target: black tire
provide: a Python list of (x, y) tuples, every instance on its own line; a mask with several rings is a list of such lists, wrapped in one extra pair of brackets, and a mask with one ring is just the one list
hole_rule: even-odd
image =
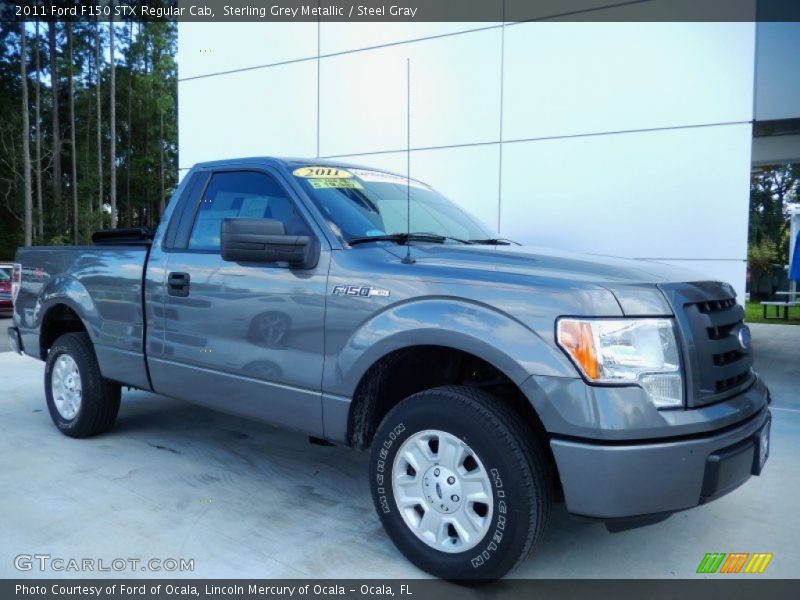
[[(398, 548), (410, 561), (422, 569), (443, 579), (474, 582), (499, 579), (529, 556), (545, 531), (551, 511), (552, 493), (549, 463), (541, 444), (508, 406), (482, 390), (458, 386), (446, 386), (417, 393), (403, 400), (388, 413), (379, 426), (372, 444), (370, 467), (370, 484), (374, 503), (385, 530)], [(468, 445), (489, 474), (495, 508), (487, 531), (477, 545), (463, 552), (445, 552), (432, 547), (421, 540), (405, 522), (395, 501), (392, 481), (394, 461), (399, 449), (409, 437), (424, 430), (439, 430), (453, 435)]]
[[(69, 333), (61, 336), (55, 341), (48, 354), (45, 367), (45, 388), (47, 404), (51, 418), (58, 429), (67, 436), (81, 438), (92, 436), (109, 430), (115, 422), (119, 409), (121, 397), (120, 385), (106, 380), (102, 378), (91, 340), (87, 333)], [(69, 355), (76, 363), (80, 377), (82, 390), (79, 409), (73, 418), (66, 419), (60, 414), (55, 404), (52, 383), (54, 366), (59, 357), (65, 354)]]

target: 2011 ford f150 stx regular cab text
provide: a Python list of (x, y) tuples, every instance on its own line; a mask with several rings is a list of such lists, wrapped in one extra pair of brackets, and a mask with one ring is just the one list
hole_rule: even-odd
[(93, 247), (21, 248), (16, 258), (14, 325), (9, 331), (13, 349), (45, 361), (45, 397), (54, 424), (68, 436), (85, 437), (110, 429), (118, 413), (121, 385), (149, 390), (371, 452), (369, 478), (375, 507), (390, 538), (413, 563), (447, 579), (499, 578), (528, 555), (543, 535), (554, 499), (562, 497), (570, 514), (617, 523), (632, 518), (651, 520), (710, 501), (734, 489), (763, 468), (769, 449), (769, 392), (752, 369), (749, 332), (731, 286), (659, 263), (570, 254), (520, 246), (501, 238), (425, 184), (390, 173), (324, 161), (255, 158), (198, 164), (185, 175), (156, 231), (97, 232)]

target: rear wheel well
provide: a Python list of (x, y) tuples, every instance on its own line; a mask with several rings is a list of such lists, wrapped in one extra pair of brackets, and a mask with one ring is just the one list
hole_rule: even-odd
[[(509, 405), (519, 416), (522, 423), (527, 427), (535, 441), (541, 445), (555, 475), (556, 469), (546, 430), (533, 407), (517, 385), (498, 368), (478, 357), (463, 351), (441, 346), (416, 346), (395, 351), (383, 357), (370, 367), (360, 381), (353, 398), (348, 421), (348, 444), (359, 449), (368, 448), (382, 419), (395, 405), (408, 396), (423, 390), (445, 385), (462, 385), (482, 389)], [(558, 484), (557, 475), (554, 483)]]
[(46, 360), (49, 351), (55, 341), (63, 334), (68, 333), (87, 332), (86, 328), (80, 318), (75, 311), (65, 304), (57, 304), (48, 310), (42, 321), (40, 329), (40, 356), (42, 360)]

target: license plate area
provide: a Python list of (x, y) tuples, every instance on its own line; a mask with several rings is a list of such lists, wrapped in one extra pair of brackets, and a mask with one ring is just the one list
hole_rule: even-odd
[(760, 475), (769, 456), (770, 446), (770, 439), (771, 419), (768, 419), (764, 426), (758, 431), (754, 437), (754, 441), (756, 449), (754, 456), (753, 468), (752, 473), (755, 475)]

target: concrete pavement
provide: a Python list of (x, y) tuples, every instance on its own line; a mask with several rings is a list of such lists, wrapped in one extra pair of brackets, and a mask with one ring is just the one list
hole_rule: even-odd
[[(422, 577), (426, 576), (405, 560), (384, 534), (373, 509), (366, 480), (367, 455), (346, 448), (311, 446), (304, 437), (144, 392), (125, 392), (117, 426), (111, 433), (88, 440), (74, 440), (57, 433), (47, 413), (42, 390), (42, 362), (8, 353), (0, 354), (0, 544), (0, 577), (62, 576), (57, 572), (18, 572), (12, 562), (18, 554), (46, 553), (54, 557), (103, 559), (107, 563), (116, 558), (194, 559), (194, 572), (182, 575), (200, 577)], [(780, 325), (753, 325), (758, 368), (774, 392), (772, 455), (763, 475), (716, 502), (674, 516), (660, 524), (610, 535), (603, 525), (573, 521), (558, 505), (549, 531), (535, 555), (512, 574), (516, 577), (553, 578), (678, 578), (695, 577), (695, 569), (706, 552), (771, 552), (775, 555), (762, 577), (796, 577), (800, 556), (800, 472), (795, 461), (800, 452), (800, 327)], [(180, 576), (180, 573), (142, 572), (142, 576)]]

